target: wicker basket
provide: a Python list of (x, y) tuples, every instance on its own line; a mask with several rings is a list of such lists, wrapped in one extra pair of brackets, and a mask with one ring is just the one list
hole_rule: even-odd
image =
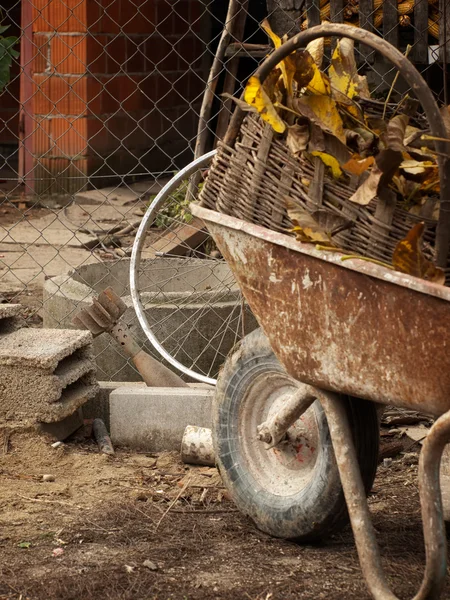
[(418, 221), (426, 221), (425, 241), (433, 246), (436, 229), (436, 221), (409, 213), (396, 204), (391, 196), (376, 199), (367, 206), (361, 206), (348, 200), (356, 188), (356, 184), (340, 182), (327, 175), (319, 159), (310, 160), (292, 155), (282, 137), (274, 132), (272, 128), (255, 114), (249, 112), (242, 124), (234, 149), (221, 142), (199, 199), (204, 207), (281, 232), (287, 232), (292, 226), (286, 211), (286, 196), (292, 198), (310, 212), (320, 208), (344, 217), (353, 222), (353, 226), (332, 238), (338, 246), (348, 252), (382, 260), (390, 263), (395, 246)]

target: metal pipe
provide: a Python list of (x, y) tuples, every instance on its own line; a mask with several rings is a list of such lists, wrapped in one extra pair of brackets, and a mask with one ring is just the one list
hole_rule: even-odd
[[(317, 390), (317, 394), (326, 413), (332, 441), (362, 570), (370, 592), (376, 600), (397, 600), (397, 596), (391, 591), (383, 571), (379, 550), (369, 511), (346, 410), (345, 401), (335, 394)], [(430, 600), (438, 598), (442, 590), (446, 573), (446, 540), (439, 481), (439, 472), (440, 462), (445, 445), (450, 439), (450, 410), (437, 420), (431, 429), (422, 450), (419, 468), (419, 485), (426, 553), (426, 569), (421, 586), (413, 600)]]
[(257, 427), (258, 439), (268, 444), (272, 447), (277, 445), (282, 439), (288, 430), (297, 420), (311, 405), (317, 398), (317, 392), (313, 387), (299, 382), (299, 387), (294, 393), (287, 397), (286, 401), (278, 412), (270, 417), (264, 422)]

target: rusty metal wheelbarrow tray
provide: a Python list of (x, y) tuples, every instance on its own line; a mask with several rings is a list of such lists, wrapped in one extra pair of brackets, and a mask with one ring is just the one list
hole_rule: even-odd
[(296, 379), (322, 389), (363, 398), (377, 402), (410, 408), (438, 416), (450, 409), (450, 289), (359, 259), (342, 260), (343, 256), (337, 252), (316, 250), (313, 245), (300, 243), (293, 238), (193, 204), (191, 212), (204, 221), (235, 276), (247, 301), (268, 338), (275, 353), (290, 375)]
[(446, 540), (439, 480), (440, 462), (445, 445), (450, 441), (450, 289), (412, 277), (360, 259), (342, 260), (342, 254), (318, 250), (293, 238), (192, 204), (192, 213), (203, 220), (233, 272), (249, 304), (278, 358), (292, 377), (313, 387), (325, 411), (362, 570), (372, 596), (377, 600), (397, 600), (383, 571), (353, 442), (351, 429), (339, 394), (345, 393), (377, 402), (416, 409), (439, 417), (429, 432), (420, 455), (419, 484), (427, 562), (423, 581), (413, 600), (431, 600), (440, 597), (446, 574)]

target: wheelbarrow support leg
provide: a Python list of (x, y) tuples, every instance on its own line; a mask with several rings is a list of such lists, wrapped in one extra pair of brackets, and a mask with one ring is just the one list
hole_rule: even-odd
[[(389, 587), (381, 565), (381, 561), (357, 460), (350, 427), (343, 403), (336, 394), (317, 390), (317, 394), (326, 413), (343, 489), (354, 535), (362, 570), (370, 592), (376, 600), (398, 600)], [(438, 598), (442, 590), (446, 573), (447, 547), (439, 480), (440, 463), (445, 444), (450, 441), (450, 411), (439, 418), (432, 427), (423, 445), (419, 465), (419, 486), (426, 554), (426, 568), (420, 589), (413, 600), (430, 600)]]

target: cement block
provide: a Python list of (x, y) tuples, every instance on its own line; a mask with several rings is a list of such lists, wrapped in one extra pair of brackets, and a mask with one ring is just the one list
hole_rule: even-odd
[(121, 445), (153, 452), (168, 450), (180, 451), (182, 436), (187, 425), (194, 425), (202, 427), (211, 428), (212, 424), (211, 415), (211, 406), (215, 388), (190, 387), (188, 388), (120, 388), (113, 391), (110, 395), (110, 425), (111, 439), (115, 445)]
[(53, 441), (63, 441), (71, 435), (81, 427), (84, 425), (82, 409), (79, 409), (72, 414), (58, 422), (46, 423), (39, 423), (38, 427), (38, 431)]
[(24, 326), (25, 322), (22, 316), (23, 306), (19, 304), (0, 304), (0, 335), (8, 334)]
[(0, 419), (11, 420), (30, 420), (34, 422), (54, 422), (59, 421), (74, 413), (89, 398), (97, 392), (98, 387), (95, 376), (95, 366), (93, 358), (91, 333), (84, 331), (36, 329), (21, 329), (8, 335), (0, 336)]
[(129, 382), (99, 381), (99, 389), (96, 395), (88, 400), (83, 406), (83, 415), (85, 419), (92, 419), (99, 418), (103, 420), (108, 430), (110, 429), (110, 394), (116, 389), (125, 387), (134, 389), (139, 388), (147, 389), (145, 382)]

